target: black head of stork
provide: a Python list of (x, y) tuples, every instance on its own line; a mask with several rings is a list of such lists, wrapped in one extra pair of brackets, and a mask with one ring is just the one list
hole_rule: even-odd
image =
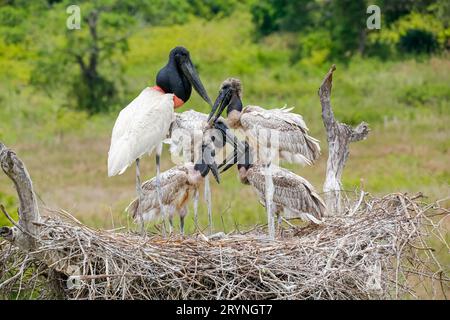
[(203, 99), (210, 105), (213, 105), (201, 81), (194, 65), (191, 60), (189, 51), (185, 48), (181, 46), (178, 46), (171, 50), (168, 63), (158, 72), (156, 79), (156, 84), (166, 93), (173, 93), (184, 102), (188, 101), (191, 95), (192, 90), (192, 86)]
[(215, 161), (215, 151), (213, 147), (209, 144), (202, 144), (202, 148), (201, 159), (195, 164), (194, 169), (200, 173), (202, 177), (206, 177), (210, 170), (218, 184), (219, 182), (220, 184), (220, 179), (218, 169), (218, 167)]
[[(223, 112), (226, 107), (227, 109), (227, 116), (229, 116), (234, 110), (240, 114), (243, 108), (242, 100), (242, 85), (240, 80), (235, 78), (227, 78), (221, 85), (220, 89), (219, 94), (213, 106), (208, 118), (208, 123), (210, 124), (215, 123), (220, 116)], [(218, 112), (213, 119), (213, 117), (216, 110)]]

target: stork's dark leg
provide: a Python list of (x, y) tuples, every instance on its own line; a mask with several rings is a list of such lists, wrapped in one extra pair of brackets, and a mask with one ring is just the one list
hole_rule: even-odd
[(169, 234), (172, 234), (173, 230), (173, 215), (170, 214), (168, 218), (169, 220)]
[(136, 159), (136, 190), (138, 197), (138, 215), (140, 223), (141, 233), (143, 236), (145, 232), (144, 222), (141, 205), (141, 202), (143, 198), (143, 193), (141, 184), (140, 173), (140, 159)]
[(277, 226), (278, 230), (280, 230), (282, 225), (282, 217), (280, 213), (278, 211), (277, 216)]
[(269, 238), (273, 240), (275, 237), (275, 224), (273, 210), (273, 198), (274, 188), (272, 176), (272, 169), (270, 165), (270, 164), (265, 166), (265, 174), (264, 172), (265, 180), (265, 203), (267, 215), (268, 223), (268, 228)]
[(194, 204), (193, 202), (194, 210), (194, 220), (195, 230), (198, 231), (198, 211), (199, 193), (199, 188), (196, 188), (194, 194)]
[(205, 182), (204, 180), (205, 186), (204, 195), (207, 206), (208, 217), (208, 221), (209, 233), (212, 234), (213, 230), (212, 211), (211, 191), (210, 186), (209, 176), (207, 175), (205, 178)]
[(186, 206), (184, 207), (180, 210), (180, 231), (181, 235), (184, 235), (184, 225), (185, 217), (187, 214), (187, 208)]
[(162, 224), (162, 230), (163, 236), (166, 236), (166, 216), (167, 218), (165, 207), (163, 206), (162, 199), (162, 194), (160, 178), (160, 162), (162, 150), (162, 143), (161, 143), (157, 146), (156, 151), (156, 186), (158, 202), (160, 209), (161, 207), (162, 219), (163, 223)]

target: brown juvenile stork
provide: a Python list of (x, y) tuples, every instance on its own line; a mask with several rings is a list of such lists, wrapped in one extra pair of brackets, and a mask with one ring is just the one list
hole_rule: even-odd
[(168, 209), (171, 232), (173, 228), (173, 217), (176, 212), (180, 217), (180, 232), (184, 235), (184, 219), (187, 213), (187, 206), (188, 202), (194, 193), (200, 186), (207, 174), (211, 170), (217, 182), (219, 182), (218, 168), (214, 160), (214, 150), (209, 146), (202, 145), (202, 158), (195, 164), (191, 162), (172, 168), (160, 174), (161, 201), (164, 208), (161, 208), (158, 198), (158, 191), (157, 193), (158, 184), (155, 177), (143, 183), (142, 186), (143, 193), (141, 199), (137, 198), (130, 203), (126, 210), (133, 218), (137, 219), (140, 211), (142, 213), (144, 221), (150, 221), (160, 218), (162, 209)]
[[(197, 157), (196, 152), (201, 150), (201, 144), (214, 144), (214, 147), (220, 149), (224, 147), (226, 138), (224, 133), (228, 130), (224, 119), (220, 117), (216, 122), (214, 128), (210, 128), (207, 121), (209, 115), (193, 110), (189, 110), (181, 113), (176, 113), (165, 142), (170, 144), (170, 152), (173, 157), (182, 157), (182, 163), (194, 162)], [(211, 233), (213, 229), (212, 210), (210, 186), (208, 176), (205, 176), (204, 187), (204, 197), (207, 204), (209, 230)], [(198, 209), (199, 189), (197, 188), (194, 194), (194, 216), (195, 226), (198, 227)], [(178, 161), (181, 159), (174, 159), (173, 160)]]
[(272, 210), (272, 203), (274, 180), (273, 182), (270, 174), (278, 169), (271, 164), (279, 157), (290, 162), (310, 165), (320, 156), (320, 148), (318, 140), (308, 135), (308, 129), (303, 119), (300, 115), (291, 112), (292, 109), (283, 108), (267, 110), (258, 106), (248, 106), (243, 109), (242, 98), (242, 84), (239, 79), (229, 78), (222, 83), (219, 93), (208, 119), (208, 124), (213, 125), (227, 107), (227, 122), (230, 127), (242, 131), (255, 152), (257, 162), (265, 167), (265, 185), (266, 193), (265, 198), (270, 238), (274, 238), (274, 224)]
[[(281, 213), (284, 213), (285, 217), (290, 218), (299, 218), (305, 221), (320, 224), (326, 210), (326, 206), (312, 185), (305, 179), (288, 170), (272, 164), (273, 197), (271, 202), (272, 206), (271, 212), (277, 216), (278, 223), (279, 227), (281, 223)], [(257, 162), (253, 162), (252, 154), (250, 150), (250, 146), (245, 141), (245, 156), (242, 155), (238, 156), (239, 152), (235, 150), (234, 154), (221, 164), (219, 168), (223, 168), (221, 172), (226, 171), (236, 163), (238, 168), (240, 181), (244, 184), (250, 184), (258, 195), (263, 206), (267, 206), (266, 197), (267, 192), (266, 175), (266, 165)]]

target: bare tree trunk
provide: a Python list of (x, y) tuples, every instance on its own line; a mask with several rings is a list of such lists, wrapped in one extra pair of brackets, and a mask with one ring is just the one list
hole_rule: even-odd
[(362, 57), (363, 54), (364, 56), (365, 51), (367, 35), (366, 29), (362, 29), (360, 32), (359, 36), (358, 47), (358, 51)]
[(0, 236), (12, 241), (24, 250), (32, 250), (35, 245), (35, 237), (38, 233), (38, 228), (35, 222), (39, 222), (40, 216), (35, 194), (34, 193), (31, 179), (25, 166), (12, 150), (8, 149), (4, 144), (0, 142), (0, 165), (5, 174), (13, 181), (20, 201), (19, 211), (19, 222), (13, 228), (5, 227), (0, 228)]
[(325, 77), (319, 89), (318, 93), (322, 107), (322, 117), (327, 134), (327, 139), (329, 150), (329, 154), (327, 164), (326, 176), (323, 188), (325, 195), (325, 199), (328, 209), (328, 215), (336, 215), (341, 213), (341, 196), (340, 192), (342, 188), (341, 180), (342, 173), (349, 154), (349, 143), (366, 139), (369, 132), (368, 125), (363, 121), (355, 128), (343, 123), (338, 122), (334, 116), (330, 101), (331, 99), (332, 77), (333, 73), (336, 69), (334, 64)]

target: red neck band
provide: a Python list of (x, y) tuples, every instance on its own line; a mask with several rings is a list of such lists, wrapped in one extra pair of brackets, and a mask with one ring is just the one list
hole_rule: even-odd
[[(174, 108), (176, 108), (180, 107), (185, 103), (182, 99), (178, 98), (175, 94), (173, 94), (173, 98)], [(158, 91), (164, 94), (165, 94), (165, 92), (161, 87), (157, 86), (154, 86), (150, 88)]]

